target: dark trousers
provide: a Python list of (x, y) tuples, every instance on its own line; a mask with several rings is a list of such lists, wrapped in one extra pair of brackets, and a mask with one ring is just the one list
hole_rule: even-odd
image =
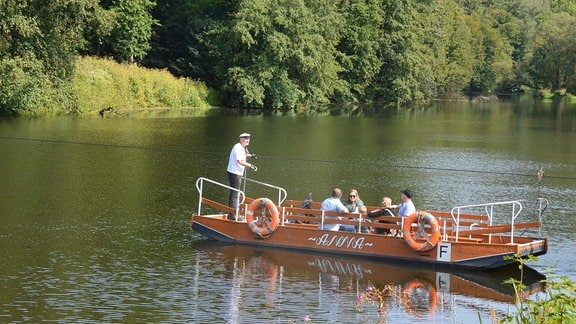
[[(227, 171), (229, 182), (230, 187), (237, 188), (235, 189), (240, 189), (242, 176), (228, 172)], [(239, 194), (238, 192), (234, 190), (230, 190), (228, 206), (234, 208), (238, 208), (238, 198)]]

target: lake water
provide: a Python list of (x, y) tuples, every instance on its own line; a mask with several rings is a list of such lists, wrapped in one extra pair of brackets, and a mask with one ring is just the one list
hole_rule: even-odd
[[(108, 118), (74, 117), (31, 119), (0, 119), (0, 322), (194, 322), (267, 323), (338, 322), (372, 323), (382, 320), (395, 323), (466, 323), (489, 322), (492, 309), (501, 317), (514, 307), (500, 274), (453, 274), (322, 256), (224, 246), (205, 240), (190, 228), (190, 217), (197, 205), (196, 180), (200, 175), (227, 183), (225, 170), (229, 152), (241, 132), (252, 133), (250, 151), (258, 153), (258, 172), (248, 174), (252, 178), (284, 187), (291, 199), (304, 199), (312, 191), (314, 200), (323, 200), (334, 187), (357, 188), (364, 202), (377, 205), (382, 195), (390, 195), (397, 204), (400, 189), (412, 189), (417, 209), (446, 210), (454, 206), (525, 198), (525, 208), (532, 211), (536, 197), (546, 197), (551, 203), (545, 213), (544, 235), (550, 238), (550, 252), (531, 265), (538, 273), (555, 266), (554, 272), (576, 280), (576, 258), (571, 247), (576, 230), (574, 226), (576, 198), (576, 105), (523, 102), (478, 103), (460, 102), (439, 102), (420, 109), (392, 111), (377, 117), (361, 112), (307, 116), (217, 113), (209, 117), (173, 117), (170, 113)], [(377, 307), (366, 302), (358, 306), (356, 297), (372, 284), (387, 290), (385, 313), (378, 314)], [(537, 173), (541, 166), (546, 174), (542, 182), (538, 182)]]

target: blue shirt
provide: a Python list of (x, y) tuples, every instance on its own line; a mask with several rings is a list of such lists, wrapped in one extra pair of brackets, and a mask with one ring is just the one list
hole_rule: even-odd
[(410, 215), (411, 214), (416, 212), (416, 209), (411, 199), (406, 202), (402, 203), (398, 206), (398, 216), (401, 217), (405, 217)]

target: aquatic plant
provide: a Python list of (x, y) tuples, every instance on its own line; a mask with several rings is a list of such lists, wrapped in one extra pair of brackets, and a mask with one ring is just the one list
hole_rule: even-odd
[[(537, 294), (534, 299), (525, 299), (521, 298), (521, 292), (525, 287), (521, 280), (513, 279), (506, 280), (505, 283), (511, 284), (514, 288), (516, 299), (514, 313), (510, 313), (498, 322), (503, 323), (576, 323), (576, 284), (566, 276), (561, 276), (553, 273), (552, 269), (548, 269), (547, 279), (543, 280), (545, 287), (543, 294)], [(512, 259), (516, 260), (522, 273), (525, 263), (537, 260), (533, 255), (525, 259), (516, 254)], [(497, 320), (495, 316), (491, 318)]]
[(385, 319), (387, 314), (386, 300), (390, 298), (394, 298), (401, 299), (392, 285), (386, 285), (381, 288), (375, 287), (373, 284), (369, 283), (365, 290), (361, 293), (357, 295), (356, 304), (355, 302), (354, 308), (359, 312), (364, 312), (364, 307), (366, 304), (373, 305), (377, 306), (378, 310), (379, 318), (377, 323), (386, 323)]

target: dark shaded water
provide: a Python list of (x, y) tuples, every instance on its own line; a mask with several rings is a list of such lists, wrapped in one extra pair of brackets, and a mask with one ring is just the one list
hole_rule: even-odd
[[(456, 205), (515, 199), (533, 200), (539, 196), (547, 197), (551, 204), (545, 214), (545, 235), (551, 238), (550, 253), (531, 266), (542, 272), (546, 266), (556, 266), (555, 272), (576, 279), (576, 261), (572, 251), (576, 174), (576, 107), (564, 104), (500, 103), (495, 104), (443, 103), (420, 110), (393, 112), (383, 117), (351, 116), (234, 116), (179, 118), (164, 116), (121, 118), (64, 118), (0, 120), (0, 322), (210, 322), (302, 322), (306, 315), (313, 322), (377, 322), (376, 307), (366, 305), (360, 313), (354, 308), (356, 297), (370, 282), (392, 286), (399, 297), (415, 278), (427, 281), (408, 298), (389, 296), (386, 317), (389, 322), (478, 322), (478, 316), (488, 323), (491, 309), (503, 316), (510, 306), (492, 279), (467, 278), (478, 285), (463, 291), (456, 288), (459, 279), (448, 280), (452, 285), (442, 285), (450, 275), (385, 267), (381, 265), (303, 255), (301, 264), (286, 262), (296, 256), (212, 245), (190, 230), (190, 216), (197, 204), (194, 183), (199, 175), (224, 181), (228, 152), (242, 131), (252, 132), (251, 151), (258, 153), (258, 171), (250, 177), (285, 187), (290, 198), (303, 199), (312, 191), (316, 201), (325, 198), (333, 186), (358, 189), (365, 203), (376, 204), (384, 193), (398, 201), (400, 189), (411, 188), (419, 209), (448, 209)], [(536, 173), (541, 166), (545, 172), (544, 182), (538, 183)], [(430, 286), (437, 290), (432, 308)], [(399, 271), (408, 277), (397, 278)]]

